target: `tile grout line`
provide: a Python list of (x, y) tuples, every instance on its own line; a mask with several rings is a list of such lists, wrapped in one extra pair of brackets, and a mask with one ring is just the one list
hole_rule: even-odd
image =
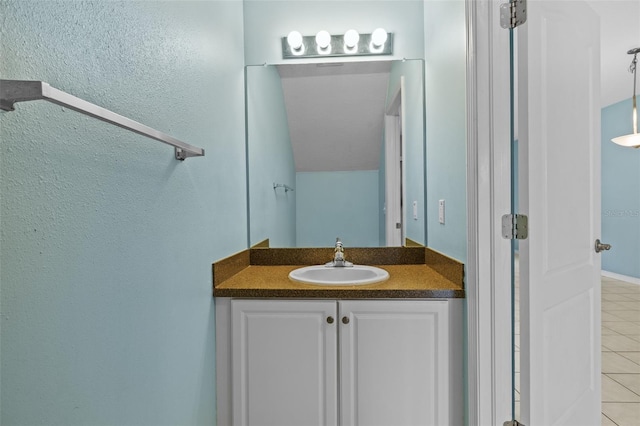
[(619, 424), (614, 421), (609, 417), (603, 413), (602, 412), (602, 416), (606, 417), (609, 421), (611, 421), (614, 425), (619, 426)]
[[(635, 395), (639, 397), (640, 397), (640, 394), (631, 389), (624, 384), (619, 382), (614, 378), (610, 376), (611, 374), (630, 375), (639, 375), (640, 377), (640, 373), (601, 373), (604, 375), (629, 391)], [(640, 401), (635, 402), (631, 401), (618, 401), (621, 402), (636, 403), (640, 403)]]

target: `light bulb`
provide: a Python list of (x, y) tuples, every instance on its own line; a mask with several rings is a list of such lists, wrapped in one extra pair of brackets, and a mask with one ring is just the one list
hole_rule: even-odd
[(351, 49), (358, 45), (359, 38), (359, 34), (356, 30), (352, 29), (350, 29), (345, 33), (343, 37), (345, 45), (347, 48)]
[(382, 28), (378, 28), (372, 33), (371, 37), (371, 41), (374, 46), (377, 47), (383, 46), (387, 39), (387, 31)]
[(323, 30), (319, 32), (318, 32), (315, 38), (316, 42), (316, 43), (320, 49), (326, 49), (330, 46), (331, 40), (331, 36), (327, 31)]
[(292, 50), (296, 51), (301, 49), (303, 44), (303, 38), (300, 32), (296, 31), (292, 31), (288, 34), (287, 39), (287, 41)]

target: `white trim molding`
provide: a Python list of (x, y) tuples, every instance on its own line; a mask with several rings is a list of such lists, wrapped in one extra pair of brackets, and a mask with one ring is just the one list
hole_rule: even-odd
[(629, 283), (633, 284), (640, 285), (640, 278), (624, 275), (608, 271), (602, 270), (600, 274), (604, 277), (611, 278)]
[(512, 389), (511, 360), (511, 242), (502, 238), (500, 220), (502, 215), (510, 212), (510, 161), (509, 32), (499, 27), (500, 3), (494, 0), (466, 0), (467, 18), (467, 179), (468, 237), (467, 285), (468, 421), (468, 425), (501, 425), (511, 418)]

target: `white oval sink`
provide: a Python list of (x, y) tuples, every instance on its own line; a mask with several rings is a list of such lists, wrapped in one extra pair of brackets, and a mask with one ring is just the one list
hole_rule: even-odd
[(320, 285), (328, 285), (343, 286), (373, 284), (387, 280), (390, 277), (388, 272), (380, 268), (362, 265), (355, 265), (348, 267), (330, 267), (323, 265), (316, 265), (296, 269), (289, 273), (289, 278), (293, 281), (309, 284)]

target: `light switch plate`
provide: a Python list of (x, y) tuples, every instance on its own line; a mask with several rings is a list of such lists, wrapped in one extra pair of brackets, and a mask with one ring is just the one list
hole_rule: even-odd
[(418, 219), (418, 205), (417, 201), (413, 201), (413, 219), (416, 220)]
[(439, 222), (440, 224), (444, 224), (445, 222), (445, 201), (446, 200), (443, 199), (439, 200)]

